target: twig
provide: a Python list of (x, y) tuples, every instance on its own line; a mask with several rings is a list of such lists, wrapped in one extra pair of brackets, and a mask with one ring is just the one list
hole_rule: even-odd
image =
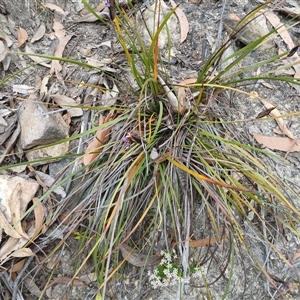
[(221, 14), (220, 18), (220, 22), (218, 32), (216, 44), (216, 48), (218, 48), (221, 42), (221, 38), (223, 29), (223, 18), (226, 4), (226, 0), (223, 0), (222, 3)]
[(18, 285), (21, 279), (22, 279), (25, 272), (32, 260), (33, 260), (34, 256), (30, 256), (27, 260), (22, 269), (19, 273), (15, 280), (13, 284), (12, 300), (18, 300), (20, 296), (19, 294), (20, 292), (18, 288)]

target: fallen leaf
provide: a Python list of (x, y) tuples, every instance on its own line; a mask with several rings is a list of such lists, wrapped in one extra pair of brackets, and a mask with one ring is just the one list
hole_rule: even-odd
[(13, 85), (13, 93), (17, 93), (25, 95), (27, 95), (31, 94), (35, 92), (35, 88), (31, 86), (25, 85)]
[(186, 109), (185, 103), (180, 103), (178, 98), (176, 96), (167, 85), (165, 81), (159, 76), (157, 76), (158, 80), (162, 86), (166, 94), (166, 96), (168, 100), (173, 111), (180, 114), (183, 114)]
[(277, 106), (273, 106), (275, 107), (271, 107), (269, 108), (264, 110), (257, 115), (256, 119), (260, 118), (264, 118), (262, 117), (269, 115), (271, 111), (275, 109)]
[(90, 273), (81, 275), (80, 277), (79, 275), (79, 280), (80, 280), (88, 284), (92, 282), (98, 281), (97, 280), (98, 278), (97, 273), (93, 272)]
[(15, 251), (11, 254), (11, 257), (16, 257), (20, 258), (25, 257), (33, 256), (35, 255), (30, 248), (22, 248), (20, 249), (19, 249)]
[[(54, 52), (54, 56), (58, 57), (62, 57), (63, 52), (65, 48), (65, 47), (71, 38), (73, 36), (69, 35), (66, 35), (63, 25), (58, 21), (55, 18), (54, 21), (53, 28), (55, 36), (59, 39), (59, 42)], [(55, 73), (57, 78), (61, 80), (62, 80), (62, 76), (60, 74), (62, 68), (60, 64), (59, 60), (52, 60), (51, 68), (50, 73), (51, 74)]]
[[(94, 14), (90, 13), (88, 14), (83, 16), (76, 20), (73, 21), (76, 23), (90, 23), (94, 22), (99, 21), (99, 17), (98, 19)], [(98, 13), (98, 16), (103, 19), (109, 19), (109, 14), (105, 11)]]
[(292, 261), (295, 262), (300, 256), (300, 249), (297, 249), (294, 253)]
[[(42, 57), (29, 55), (29, 58), (35, 62), (45, 67), (50, 68), (51, 68), (51, 65), (49, 64), (46, 63), (51, 61), (49, 60), (51, 59), (40, 58)], [(29, 53), (35, 54), (33, 50), (27, 45), (25, 47), (25, 52), (31, 54)]]
[(46, 30), (46, 28), (44, 24), (45, 23), (42, 23), (37, 30), (33, 36), (30, 42), (33, 43), (36, 41), (40, 40), (44, 35)]
[[(20, 215), (21, 217), (26, 211), (28, 203), (30, 202), (37, 191), (40, 185), (35, 181), (31, 179), (25, 179), (21, 177), (17, 176), (4, 175), (0, 175), (0, 209), (3, 213), (8, 221), (8, 222), (12, 222), (13, 217), (12, 212)], [(19, 206), (19, 211), (15, 212), (15, 208), (12, 208), (13, 205)]]
[[(88, 146), (85, 151), (86, 154), (84, 155), (83, 160), (83, 164), (86, 165), (90, 164), (99, 154), (101, 150), (100, 151), (100, 147), (104, 145), (108, 140), (109, 138), (109, 134), (111, 130), (111, 128), (102, 128), (97, 131), (96, 135), (93, 140)], [(112, 120), (114, 115), (113, 113), (109, 113), (105, 118), (100, 113), (99, 122), (99, 126), (100, 126)]]
[(63, 9), (58, 6), (54, 4), (48, 3), (44, 4), (44, 7), (48, 8), (50, 8), (48, 9), (53, 10), (60, 14), (64, 16), (66, 16), (66, 14)]
[(23, 237), (15, 239), (17, 238), (10, 237), (1, 247), (0, 250), (0, 260), (2, 264), (6, 261), (12, 256), (13, 252), (23, 248), (28, 242), (28, 239), (22, 238)]
[(72, 286), (83, 287), (87, 287), (87, 284), (84, 282), (76, 278), (63, 276), (58, 277), (54, 278), (52, 282), (47, 286), (47, 289), (58, 284), (60, 284), (67, 285), (72, 284)]
[(18, 33), (18, 47), (20, 47), (25, 43), (28, 38), (28, 34), (27, 34), (26, 30), (19, 26)]
[(32, 199), (34, 206), (35, 224), (33, 233), (30, 235), (30, 239), (32, 239), (36, 238), (41, 231), (42, 229), (45, 217), (45, 211), (43, 206), (39, 200), (39, 199), (35, 197)]
[(256, 141), (261, 144), (270, 149), (274, 150), (278, 150), (286, 152), (299, 152), (300, 150), (300, 141), (296, 141), (291, 139), (287, 137), (271, 137), (262, 135), (254, 132), (252, 133)]
[(8, 269), (8, 273), (17, 272), (21, 271), (24, 266), (24, 265), (26, 261), (26, 259), (23, 259), (19, 261), (13, 264), (14, 265), (10, 268), (12, 269)]
[(51, 77), (51, 75), (46, 75), (48, 76), (45, 76), (42, 80), (40, 88), (40, 94), (42, 95), (46, 95), (48, 92), (48, 87), (47, 87), (49, 80)]
[(291, 49), (295, 46), (293, 41), (291, 37), (288, 32), (288, 30), (284, 24), (282, 24), (278, 16), (272, 12), (271, 11), (267, 11), (269, 12), (265, 14), (265, 16), (271, 24), (277, 31), (280, 35), (283, 40), (287, 45), (289, 49)]
[(0, 62), (6, 57), (8, 50), (8, 46), (7, 42), (4, 38), (0, 37)]
[(9, 201), (9, 207), (12, 219), (12, 223), (16, 231), (22, 236), (28, 238), (27, 234), (23, 231), (21, 220), (23, 211), (22, 212), (21, 206), (27, 206), (28, 203), (31, 199), (28, 201), (25, 200), (26, 203), (21, 203), (23, 202), (22, 193), (22, 187), (20, 182), (18, 182), (15, 186), (11, 194)]
[[(218, 242), (218, 239), (213, 237), (209, 237), (211, 238), (206, 238), (198, 240), (190, 240), (189, 243), (189, 247), (192, 248), (198, 247), (202, 247), (214, 244), (214, 243)], [(222, 235), (222, 240), (228, 237), (227, 236), (227, 235), (223, 236)]]
[(138, 267), (143, 267), (149, 265), (154, 265), (159, 263), (161, 258), (155, 255), (146, 255), (135, 251), (129, 246), (125, 244), (121, 244), (120, 248), (123, 258), (127, 261), (132, 265)]
[[(288, 49), (292, 50), (295, 46), (295, 45), (291, 37), (288, 32), (288, 29), (281, 23), (279, 18), (277, 15), (270, 11), (265, 15), (268, 20), (277, 31), (280, 35), (283, 40), (286, 44), (288, 48)], [(299, 78), (300, 76), (300, 65), (299, 67), (300, 60), (298, 55), (297, 52), (293, 55), (292, 59), (296, 58), (297, 59), (293, 61), (293, 69), (297, 72), (294, 76), (295, 78)], [(298, 92), (299, 90), (296, 85), (291, 84), (296, 88)], [(294, 26), (296, 25), (295, 23)]]
[(186, 85), (195, 83), (197, 80), (197, 78), (189, 78), (191, 79), (186, 79), (177, 84), (179, 85), (177, 96), (178, 94), (178, 100), (181, 105), (182, 106), (186, 106), (186, 96), (185, 87)]
[(109, 58), (105, 58), (100, 61), (93, 58), (87, 58), (87, 62), (88, 64), (93, 66), (96, 67), (102, 67), (108, 65), (108, 64), (112, 63), (112, 59)]
[(176, 8), (175, 12), (178, 18), (180, 25), (180, 33), (181, 31), (180, 43), (181, 43), (186, 40), (189, 30), (189, 25), (188, 20), (185, 14), (184, 13), (173, 0), (170, 0), (170, 2), (173, 8), (177, 7), (177, 10)]
[(105, 93), (103, 94), (101, 99), (103, 107), (104, 106), (112, 106), (115, 104), (117, 97), (119, 93), (119, 91), (117, 86), (114, 82), (113, 87), (111, 90), (109, 87), (106, 80), (104, 78), (103, 83), (105, 85), (106, 89)]
[(4, 230), (7, 235), (17, 239), (18, 238), (22, 237), (21, 236), (10, 224), (1, 210), (0, 211), (0, 227), (4, 229)]
[(69, 113), (71, 117), (76, 117), (81, 116), (83, 115), (83, 111), (82, 108), (76, 107), (78, 104), (75, 100), (67, 96), (58, 94), (53, 94), (49, 96), (52, 99), (61, 107), (66, 108), (66, 109)]
[[(283, 133), (291, 139), (295, 139), (295, 137), (292, 132), (288, 129), (284, 122), (282, 118), (280, 118), (281, 115), (277, 108), (274, 108), (270, 113), (271, 116), (275, 117), (275, 120), (282, 131)], [(261, 101), (267, 109), (270, 109), (275, 106), (274, 105), (265, 100), (261, 98), (260, 99)]]
[[(56, 180), (54, 178), (47, 174), (36, 170), (35, 172), (37, 176), (38, 176), (45, 186), (49, 188), (50, 187), (54, 184), (55, 184)], [(58, 186), (53, 192), (56, 194), (62, 196), (60, 197), (64, 197), (66, 196), (66, 192), (64, 190), (63, 186)]]

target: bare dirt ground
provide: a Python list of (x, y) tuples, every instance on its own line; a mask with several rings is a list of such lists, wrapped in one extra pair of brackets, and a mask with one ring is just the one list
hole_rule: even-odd
[[(59, 16), (60, 21), (70, 39), (67, 43), (63, 52), (63, 57), (85, 62), (94, 59), (101, 61), (107, 59), (110, 63), (106, 65), (117, 77), (120, 72), (118, 67), (126, 65), (125, 58), (117, 53), (120, 48), (111, 25), (105, 25), (97, 21), (85, 21), (80, 1), (65, 0), (40, 2), (31, 0), (21, 1), (0, 1), (0, 10), (2, 21), (9, 20), (8, 34), (12, 42), (9, 46), (11, 51), (18, 51), (18, 29), (20, 25), (28, 34), (29, 42), (41, 25), (45, 24), (45, 33), (38, 41), (27, 44), (33, 52), (53, 55), (57, 45), (57, 39), (53, 38), (53, 21), (57, 12), (42, 5), (52, 3), (65, 11), (65, 16)], [(228, 37), (222, 23), (233, 13), (242, 17), (261, 4), (261, 1), (243, 0), (214, 1), (210, 0), (184, 0), (177, 3), (187, 16), (190, 28), (187, 40), (181, 44), (175, 41), (174, 47), (176, 62), (172, 67), (171, 76), (180, 80), (190, 77), (194, 77), (201, 68), (201, 64), (215, 48)], [(41, 265), (33, 258), (26, 278), (33, 279), (35, 286), (27, 284), (25, 279), (22, 285), (23, 299), (38, 299), (52, 271), (54, 280), (42, 299), (94, 299), (98, 287), (92, 276), (92, 263), (88, 262), (81, 275), (87, 274), (87, 280), (82, 277), (70, 284), (75, 266), (85, 258), (84, 252), (77, 256), (77, 243), (72, 237), (53, 259)], [(235, 254), (234, 266), (227, 299), (280, 299), (284, 296), (278, 294), (261, 274), (253, 267), (247, 255), (241, 252)], [(110, 282), (106, 299), (148, 299), (169, 300), (176, 299), (176, 289), (168, 288), (153, 290), (147, 280), (147, 276), (140, 280), (140, 268), (127, 265), (122, 283)], [(58, 91), (62, 94), (80, 99), (81, 104), (88, 104), (90, 92), (89, 87), (69, 86), (69, 82), (98, 84), (100, 77), (97, 72), (72, 65), (64, 65), (61, 73), (64, 83), (58, 80), (54, 73), (47, 84), (52, 93)], [(300, 299), (297, 274), (290, 271), (280, 258), (257, 240), (253, 239), (253, 235), (245, 222), (245, 232), (253, 246), (252, 251), (257, 254), (258, 261), (265, 266), (269, 274), (273, 274), (291, 284), (288, 289), (281, 282), (283, 293), (287, 299)], [(261, 96), (274, 103), (282, 114), (299, 111), (299, 90), (286, 83), (277, 82), (266, 85), (259, 81), (245, 88), (249, 91), (254, 90)], [(49, 75), (49, 68), (37, 64), (8, 81), (0, 89), (0, 102), (9, 98), (17, 110), (20, 103), (13, 91), (12, 84), (20, 84), (34, 87), (44, 78)], [(300, 193), (300, 159), (299, 152), (292, 152), (287, 155), (284, 161), (273, 158), (263, 158), (271, 172), (276, 173)], [(264, 108), (260, 102), (228, 92), (215, 110), (218, 115), (225, 109), (238, 111), (240, 118), (248, 119), (255, 118)], [(235, 123), (232, 133), (241, 141), (257, 145), (251, 133), (254, 131), (273, 136), (273, 130), (278, 126), (271, 120), (267, 122)], [(0, 81), (33, 62), (30, 58), (18, 55), (11, 55), (9, 60), (0, 71)], [(286, 51), (285, 45), (280, 38), (275, 38), (270, 49), (254, 51), (249, 58), (249, 64), (276, 54), (279, 49)], [(199, 281), (195, 280), (185, 288), (184, 300), (208, 299), (205, 288)], [(300, 241), (292, 235), (287, 235), (286, 240), (278, 242), (278, 246), (286, 255), (289, 260), (299, 247)], [(212, 299), (221, 299), (231, 275), (226, 272), (219, 280), (210, 286)], [(295, 136), (300, 136), (300, 116), (294, 116), (289, 119), (289, 128)], [(207, 267), (212, 270), (207, 279), (213, 281), (220, 274), (218, 261)], [(201, 209), (200, 205), (195, 208), (194, 224), (196, 236), (201, 230), (201, 220), (198, 216)], [(81, 117), (73, 117), (70, 126), (70, 135), (78, 131), (81, 125)], [(49, 174), (54, 175), (66, 162), (49, 164)], [(287, 27), (296, 21), (284, 14), (275, 12)], [(289, 31), (295, 43), (299, 38), (300, 28), (296, 26)], [(224, 244), (224, 254), (220, 249), (220, 261), (230, 253)], [(49, 254), (56, 244), (50, 244), (43, 251)], [(97, 0), (89, 2), (93, 7), (102, 4)], [(244, 40), (236, 43), (236, 50), (243, 45)], [(16, 157), (2, 163), (14, 163)], [(287, 154), (273, 150), (282, 157)], [(286, 5), (293, 8), (294, 0)], [(21, 51), (27, 51), (22, 44)], [(263, 65), (260, 72), (266, 71)], [(75, 149), (77, 144), (70, 144)], [(268, 28), (272, 28), (271, 24), (267, 24)]]

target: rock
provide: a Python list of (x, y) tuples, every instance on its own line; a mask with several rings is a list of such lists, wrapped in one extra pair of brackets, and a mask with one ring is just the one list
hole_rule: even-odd
[[(42, 159), (42, 160), (33, 164), (34, 166), (39, 165), (41, 165), (49, 162), (50, 161), (45, 158), (57, 157), (64, 156), (68, 151), (69, 146), (69, 142), (64, 142), (66, 143), (61, 143), (53, 146), (40, 149), (33, 149), (30, 151), (26, 152), (26, 158), (30, 161), (32, 161)], [(59, 158), (56, 160), (51, 160), (51, 162), (59, 160)]]
[[(224, 20), (224, 26), (227, 32), (232, 36), (235, 32), (239, 32), (236, 36), (242, 43), (246, 45), (268, 34), (270, 30), (267, 25), (265, 15), (257, 15), (249, 22), (245, 24), (239, 25), (239, 23), (241, 20), (237, 15), (231, 14), (228, 18)], [(267, 38), (258, 46), (259, 50), (264, 51), (271, 49), (273, 49), (275, 45), (274, 40), (274, 33)]]
[(55, 142), (68, 137), (68, 127), (60, 114), (47, 114), (47, 110), (43, 104), (31, 102), (24, 102), (20, 108), (19, 113), (19, 119), (21, 127), (20, 143), (23, 149), (28, 149), (32, 148), (36, 146), (45, 145)]
[[(137, 15), (137, 25), (138, 27), (144, 42), (146, 46), (150, 46), (152, 40), (149, 34), (149, 31), (152, 36), (157, 32), (158, 27), (164, 20), (166, 16), (171, 10), (165, 3), (164, 1), (160, 0), (155, 2), (148, 8), (143, 12), (143, 17), (139, 12)], [(158, 45), (161, 50), (167, 45), (169, 40), (172, 45), (175, 41), (179, 41), (178, 22), (176, 16), (173, 14), (169, 19), (166, 26), (162, 30), (159, 35), (159, 39)], [(145, 27), (144, 22), (146, 25)]]

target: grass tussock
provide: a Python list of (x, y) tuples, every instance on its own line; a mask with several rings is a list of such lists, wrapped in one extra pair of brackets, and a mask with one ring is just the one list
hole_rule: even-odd
[[(88, 255), (75, 269), (74, 278), (88, 261), (92, 259), (100, 293), (105, 294), (111, 278), (121, 282), (128, 265), (138, 266), (140, 270), (140, 281), (149, 270), (149, 266), (156, 268), (149, 278), (156, 287), (170, 284), (175, 280), (182, 296), (184, 283), (193, 283), (195, 279), (206, 291), (207, 297), (211, 298), (210, 286), (230, 270), (229, 280), (223, 296), (229, 292), (235, 256), (239, 253), (251, 258), (252, 264), (268, 277), (264, 267), (252, 251), (251, 243), (254, 239), (284, 259), (284, 255), (276, 245), (283, 228), (296, 235), (300, 214), (293, 202), (299, 201), (299, 195), (265, 165), (263, 157), (269, 155), (267, 151), (251, 145), (235, 132), (236, 121), (220, 97), (228, 91), (251, 97), (251, 91), (242, 88), (259, 79), (269, 80), (292, 81), (289, 77), (275, 77), (274, 70), (252, 77), (251, 71), (280, 59), (284, 54), (238, 69), (234, 68), (246, 59), (273, 31), (241, 49), (225, 59), (231, 62), (223, 70), (219, 69), (225, 51), (234, 41), (234, 36), (209, 57), (201, 69), (195, 82), (181, 87), (186, 93), (183, 105), (178, 98), (178, 85), (169, 81), (168, 66), (162, 63), (158, 42), (159, 34), (176, 9), (172, 10), (160, 23), (149, 47), (145, 45), (131, 19), (124, 10), (117, 8), (117, 16), (112, 24), (128, 63), (128, 67), (138, 86), (136, 90), (126, 89), (126, 98), (130, 94), (131, 103), (116, 104), (112, 107), (94, 107), (96, 118), (111, 116), (108, 121), (69, 139), (77, 139), (105, 129), (107, 133), (107, 140), (91, 151), (97, 153), (96, 157), (85, 166), (78, 164), (86, 154), (79, 154), (74, 163), (78, 166), (72, 173), (56, 183), (39, 201), (46, 199), (56, 187), (71, 181), (72, 186), (67, 195), (54, 209), (52, 223), (62, 214), (61, 224), (70, 224), (64, 227), (56, 226), (67, 236), (75, 231), (79, 246), (78, 254), (87, 249)], [(245, 18), (239, 26), (245, 26), (265, 5)], [(208, 273), (209, 266), (215, 267), (218, 273), (213, 279)], [(220, 114), (211, 109), (211, 103), (220, 104)], [(127, 84), (120, 78), (115, 79), (124, 88)], [(216, 257), (223, 254), (218, 266)], [(82, 67), (86, 67), (84, 63), (75, 62)], [(69, 64), (74, 61), (61, 59)], [(55, 232), (47, 238), (55, 238)], [(53, 254), (64, 240), (54, 250)]]

